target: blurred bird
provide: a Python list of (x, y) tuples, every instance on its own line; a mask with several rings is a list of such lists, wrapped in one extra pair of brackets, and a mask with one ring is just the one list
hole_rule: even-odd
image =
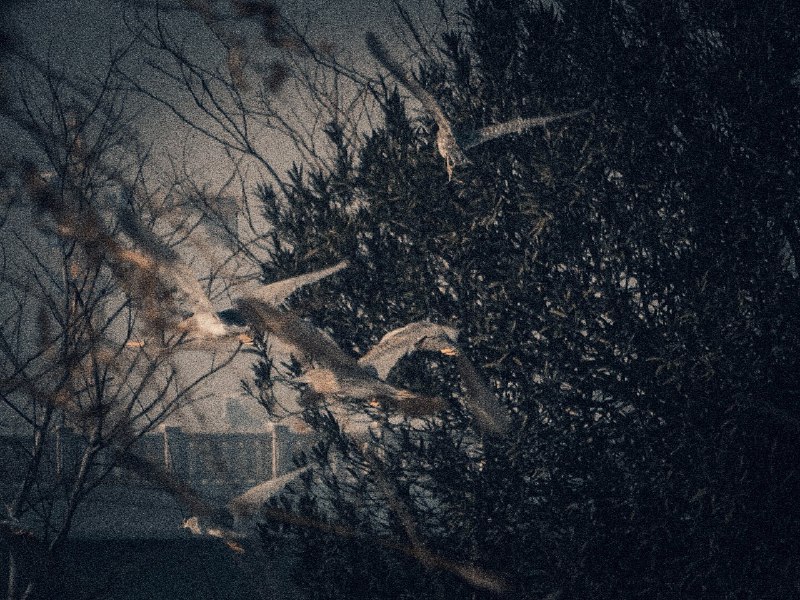
[(586, 109), (542, 117), (518, 118), (473, 130), (459, 130), (454, 128), (435, 98), (389, 54), (388, 50), (381, 40), (372, 32), (366, 32), (366, 43), (371, 54), (422, 104), (424, 109), (432, 116), (438, 127), (436, 142), (439, 153), (445, 160), (448, 177), (452, 177), (452, 172), (455, 167), (469, 162), (464, 151), (500, 137), (523, 132), (527, 129), (546, 125), (555, 121), (580, 115), (590, 111)]
[(499, 434), (506, 433), (510, 424), (509, 416), (478, 372), (456, 343), (458, 336), (458, 329), (432, 323), (428, 321), (418, 321), (389, 332), (357, 362), (363, 367), (374, 369), (378, 377), (385, 379), (398, 362), (405, 356), (416, 351), (425, 351), (436, 352), (454, 358), (463, 386), (466, 392), (464, 402), (482, 430)]
[(358, 361), (348, 355), (325, 333), (291, 313), (281, 311), (265, 303), (241, 299), (236, 305), (254, 323), (270, 332), (302, 353), (307, 370), (295, 381), (308, 384), (316, 393), (339, 398), (346, 397), (365, 400), (388, 398), (402, 411), (412, 416), (434, 414), (448, 406), (442, 399), (421, 394), (386, 383), (385, 379), (401, 358), (414, 351), (431, 351), (454, 357), (466, 392), (465, 404), (481, 428), (491, 433), (504, 433), (508, 428), (509, 418), (470, 362), (455, 343), (459, 332), (455, 329), (425, 321), (415, 322), (388, 333)]
[[(131, 209), (124, 208), (118, 211), (118, 221), (123, 232), (130, 238), (137, 250), (147, 256), (148, 262), (142, 265), (140, 275), (146, 275), (155, 283), (159, 283), (168, 289), (174, 289), (187, 305), (197, 322), (195, 329), (207, 331), (210, 336), (221, 336), (226, 334), (227, 330), (216, 314), (211, 301), (187, 264), (183, 261), (175, 250), (160, 240), (153, 231), (143, 225)], [(165, 294), (160, 312), (167, 313), (172, 322), (177, 315), (170, 314), (177, 311), (179, 303), (175, 294)]]
[(302, 376), (295, 378), (296, 382), (308, 384), (317, 393), (327, 396), (368, 400), (375, 402), (385, 398), (391, 400), (393, 405), (409, 416), (422, 416), (434, 414), (446, 408), (446, 403), (439, 398), (429, 396), (391, 385), (374, 377), (367, 371), (362, 369), (344, 370), (336, 371), (324, 368), (310, 368)]
[[(155, 270), (158, 278), (171, 284), (183, 297), (191, 315), (177, 323), (176, 329), (184, 335), (184, 342), (212, 342), (235, 337), (245, 341), (247, 321), (234, 309), (217, 310), (187, 264), (183, 262), (175, 250), (166, 245), (151, 231), (144, 226), (128, 208), (119, 212), (119, 221), (123, 230), (134, 243), (151, 261), (147, 264)], [(283, 303), (293, 294), (300, 289), (338, 272), (348, 266), (348, 261), (344, 260), (330, 267), (265, 285), (251, 285), (241, 292), (245, 296), (277, 306)]]
[(245, 46), (244, 41), (241, 37), (234, 37), (231, 41), (230, 45), (227, 49), (226, 58), (226, 62), (231, 80), (234, 89), (241, 93), (249, 91), (250, 87), (247, 78), (246, 70), (249, 60), (248, 51)]
[(288, 484), (298, 479), (299, 476), (308, 471), (310, 467), (306, 465), (276, 478), (267, 480), (253, 487), (229, 501), (224, 508), (217, 508), (211, 511), (204, 510), (182, 521), (182, 527), (189, 530), (193, 535), (214, 537), (220, 539), (231, 549), (240, 553), (245, 551), (240, 542), (251, 536), (249, 526), (268, 500), (276, 496), (284, 490)]
[[(217, 338), (229, 337), (233, 335), (243, 339), (245, 328), (250, 325), (237, 309), (231, 308), (216, 312), (200, 305), (195, 305), (196, 311), (192, 316), (178, 324), (179, 329), (191, 334), (192, 339), (200, 339), (213, 340)], [(310, 285), (342, 270), (349, 265), (348, 261), (344, 260), (329, 267), (265, 285), (252, 285), (241, 292), (244, 297), (268, 303), (274, 306), (278, 306), (282, 304), (294, 293), (304, 287)]]
[[(76, 242), (84, 251), (88, 265), (97, 266), (105, 262), (128, 295), (139, 299), (148, 299), (160, 296), (163, 290), (153, 278), (158, 263), (150, 253), (127, 247), (108, 231), (104, 220), (95, 208), (87, 202), (82, 207), (68, 194), (61, 194), (51, 176), (30, 163), (24, 163), (21, 167), (23, 184), (28, 196), (41, 212), (52, 219), (52, 225), (46, 224), (47, 228), (63, 239)], [(79, 269), (78, 263), (74, 262), (69, 266), (74, 277), (78, 274), (72, 269)]]
[(453, 344), (459, 333), (455, 328), (440, 325), (427, 321), (417, 321), (388, 332), (362, 357), (357, 361), (360, 365), (373, 369), (379, 378), (385, 379), (397, 363), (405, 356), (417, 350), (424, 350), (437, 352), (454, 357), (459, 352)]
[(236, 306), (250, 323), (258, 330), (271, 333), (300, 352), (300, 360), (308, 369), (296, 381), (307, 384), (317, 393), (338, 398), (344, 397), (369, 401), (386, 399), (402, 411), (413, 416), (433, 414), (446, 408), (446, 403), (442, 400), (388, 384), (343, 351), (333, 339), (324, 332), (290, 312), (282, 311), (265, 302), (251, 298), (243, 298), (236, 301)]
[(246, 523), (256, 516), (263, 505), (270, 499), (282, 491), (290, 483), (296, 480), (301, 475), (309, 470), (310, 466), (306, 465), (283, 475), (263, 482), (251, 488), (242, 494), (232, 499), (227, 506), (234, 518), (234, 522), (239, 526)]

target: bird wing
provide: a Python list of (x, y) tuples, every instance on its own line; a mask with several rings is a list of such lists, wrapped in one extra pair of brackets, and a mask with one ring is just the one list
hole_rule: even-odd
[(211, 347), (214, 346), (213, 342), (223, 338), (229, 338), (241, 332), (230, 326), (222, 321), (216, 313), (204, 311), (202, 312), (196, 312), (189, 317), (181, 321), (176, 325), (176, 329), (184, 334), (184, 339), (182, 339), (182, 345), (187, 342), (201, 342), (198, 346), (202, 346), (204, 341), (211, 342)]
[(131, 249), (126, 247), (107, 231), (103, 221), (93, 206), (86, 206), (78, 210), (73, 210), (59, 198), (54, 187), (39, 169), (31, 164), (24, 164), (23, 169), (23, 183), (32, 200), (55, 221), (55, 231), (60, 237), (78, 242), (91, 260), (104, 260), (122, 287), (130, 296), (140, 299), (151, 299), (155, 297), (153, 281), (161, 261), (174, 259), (176, 253), (156, 240), (152, 233), (148, 236), (146, 230), (140, 226), (132, 211), (125, 209), (119, 211), (119, 221), (123, 227), (143, 248)]
[(362, 357), (357, 363), (363, 367), (370, 366), (375, 369), (380, 379), (385, 379), (394, 367), (404, 356), (420, 349), (435, 351), (444, 351), (453, 345), (458, 335), (458, 331), (453, 328), (432, 323), (428, 321), (417, 321), (389, 332)]
[(292, 312), (282, 311), (258, 298), (246, 297), (235, 300), (234, 304), (251, 325), (258, 331), (271, 333), (301, 352), (311, 361), (330, 369), (345, 370), (360, 369), (356, 361), (341, 350), (332, 338), (319, 329), (308, 323)]
[[(440, 325), (425, 321), (415, 322), (387, 333), (373, 348), (358, 361), (360, 366), (373, 366), (381, 379), (385, 378), (400, 359), (411, 352), (418, 350), (436, 351), (454, 357), (466, 394), (464, 401), (467, 408), (473, 415), (482, 429), (498, 434), (506, 432), (509, 426), (509, 417), (500, 405), (497, 399), (472, 364), (455, 344), (458, 334), (455, 328)], [(428, 405), (419, 402), (419, 395), (383, 383), (391, 389), (385, 390), (384, 395), (394, 398), (405, 412), (413, 412), (417, 406), (424, 407)]]
[(189, 267), (180, 257), (175, 250), (162, 242), (152, 231), (145, 227), (130, 209), (125, 208), (118, 212), (119, 223), (123, 230), (139, 248), (153, 260), (161, 277), (172, 281), (185, 296), (193, 313), (204, 313), (215, 314), (212, 303)]
[(181, 262), (172, 266), (171, 277), (180, 290), (185, 294), (191, 311), (196, 314), (204, 313), (219, 321), (212, 303), (207, 294), (186, 263)]
[(457, 368), (466, 392), (464, 402), (467, 408), (472, 414), (481, 428), (492, 433), (503, 434), (507, 432), (510, 425), (510, 419), (508, 413), (501, 407), (495, 394), (490, 390), (488, 386), (472, 364), (464, 355), (459, 353), (455, 358)]
[(250, 517), (259, 511), (263, 504), (283, 490), (285, 486), (295, 480), (302, 474), (309, 470), (310, 466), (304, 466), (276, 478), (265, 481), (251, 488), (228, 503), (228, 508), (233, 515), (239, 519)]
[(448, 407), (447, 402), (438, 397), (425, 395), (403, 388), (399, 388), (378, 380), (374, 380), (376, 381), (375, 387), (376, 395), (391, 399), (392, 405), (410, 417), (420, 417), (434, 415), (444, 410)]
[(308, 384), (315, 392), (324, 396), (346, 397), (374, 402), (380, 399), (388, 399), (392, 401), (391, 407), (396, 408), (410, 416), (420, 416), (431, 415), (447, 408), (447, 404), (440, 398), (424, 395), (407, 389), (394, 386), (376, 378), (361, 368), (336, 371), (324, 368), (312, 368), (305, 372), (302, 376), (295, 378), (296, 382)]
[[(333, 339), (317, 328), (307, 323), (291, 312), (279, 310), (270, 304), (254, 298), (241, 298), (236, 301), (236, 306), (256, 330), (267, 331), (304, 353), (312, 363), (316, 363), (320, 367), (306, 372), (306, 377), (297, 380), (322, 387), (318, 392), (364, 399), (376, 397), (391, 398), (399, 409), (411, 415), (433, 414), (447, 406), (443, 400), (426, 396), (388, 384), (371, 375), (354, 359), (342, 351)], [(309, 377), (313, 370), (315, 377)]]
[(581, 110), (540, 117), (524, 118), (517, 118), (501, 123), (491, 125), (478, 129), (470, 139), (466, 139), (462, 141), (462, 146), (464, 150), (474, 147), (494, 139), (505, 136), (518, 133), (530, 128), (544, 126), (555, 121), (573, 117), (590, 112), (590, 108)]
[[(177, 329), (191, 334), (198, 334), (202, 337), (219, 338), (234, 335), (240, 332), (233, 325), (241, 325), (239, 321), (241, 317), (236, 309), (229, 309), (216, 314), (208, 296), (175, 251), (165, 246), (136, 222), (129, 219), (126, 229), (134, 240), (140, 241), (144, 247), (154, 249), (150, 253), (154, 261), (159, 256), (164, 258), (163, 271), (167, 272), (175, 283), (185, 294), (194, 314), (177, 325)], [(299, 289), (331, 275), (347, 267), (349, 263), (345, 260), (330, 267), (270, 284), (250, 291), (248, 295), (254, 299), (274, 305), (281, 304), (292, 294)], [(328, 338), (330, 348), (336, 345)], [(324, 332), (315, 330), (323, 336)]]
[(434, 118), (441, 134), (451, 138), (455, 147), (455, 138), (450, 122), (437, 101), (417, 80), (407, 74), (404, 68), (394, 60), (381, 40), (373, 32), (367, 32), (365, 37), (367, 46), (371, 54), (413, 95), (417, 98), (427, 112)]
[(279, 305), (286, 301), (291, 295), (301, 288), (314, 283), (338, 272), (349, 266), (349, 263), (346, 259), (332, 266), (322, 269), (262, 286), (248, 294), (251, 297), (275, 306)]

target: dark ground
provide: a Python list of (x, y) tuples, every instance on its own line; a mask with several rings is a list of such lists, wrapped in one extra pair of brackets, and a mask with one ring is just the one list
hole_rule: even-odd
[[(265, 598), (276, 600), (298, 598), (285, 583), (286, 579), (275, 566), (267, 562), (257, 553), (237, 554), (216, 540), (73, 540), (66, 547), (64, 564), (57, 575), (49, 582), (53, 597), (62, 600), (130, 600), (159, 599), (170, 600), (247, 598), (254, 600)], [(6, 553), (2, 552), (3, 580), (6, 575)]]

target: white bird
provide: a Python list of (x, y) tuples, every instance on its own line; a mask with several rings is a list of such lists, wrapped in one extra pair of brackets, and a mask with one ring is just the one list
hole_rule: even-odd
[(469, 162), (464, 151), (500, 137), (518, 133), (534, 127), (544, 126), (555, 121), (580, 115), (590, 111), (585, 109), (552, 115), (527, 118), (518, 118), (477, 129), (461, 131), (453, 127), (450, 121), (435, 98), (391, 56), (382, 41), (373, 32), (366, 32), (366, 43), (371, 54), (422, 104), (424, 109), (432, 116), (438, 127), (436, 143), (439, 153), (445, 160), (448, 177), (452, 176), (453, 168)]
[(337, 343), (324, 332), (288, 311), (282, 311), (267, 303), (250, 298), (243, 298), (236, 301), (236, 305), (248, 321), (258, 330), (269, 332), (299, 351), (301, 361), (307, 368), (306, 372), (295, 381), (308, 384), (315, 392), (323, 395), (373, 401), (386, 399), (402, 411), (411, 415), (433, 414), (445, 408), (446, 404), (442, 399), (429, 396), (391, 385), (380, 379), (350, 356), (341, 350)]
[[(224, 337), (237, 336), (243, 339), (243, 333), (248, 324), (235, 308), (227, 309), (217, 312), (212, 307), (209, 311), (206, 305), (195, 305), (195, 311), (193, 315), (178, 324), (178, 329), (191, 334), (191, 338), (211, 340)], [(342, 260), (334, 265), (318, 270), (264, 285), (252, 285), (243, 291), (241, 296), (268, 303), (274, 306), (278, 306), (284, 303), (290, 296), (304, 287), (328, 277), (346, 268), (350, 263), (346, 260)]]
[[(235, 309), (217, 311), (205, 291), (188, 266), (180, 257), (176, 251), (162, 242), (154, 233), (142, 225), (131, 210), (124, 209), (119, 212), (119, 221), (123, 230), (138, 248), (149, 260), (142, 268), (156, 280), (176, 289), (191, 315), (175, 324), (175, 329), (183, 334), (183, 343), (195, 342), (199, 349), (204, 342), (219, 341), (224, 338), (238, 337), (245, 341), (246, 323)], [(336, 273), (347, 267), (349, 263), (344, 260), (329, 267), (266, 285), (251, 285), (243, 293), (248, 297), (278, 306), (283, 303), (298, 290)], [(170, 306), (169, 302), (162, 307), (165, 311), (176, 310), (177, 306)]]
[(238, 552), (244, 552), (240, 542), (251, 536), (250, 525), (267, 501), (281, 493), (289, 483), (297, 480), (301, 475), (309, 470), (310, 466), (306, 465), (276, 478), (267, 480), (251, 488), (229, 501), (225, 507), (213, 511), (205, 510), (188, 518), (184, 519), (181, 526), (195, 535), (213, 537), (220, 539), (232, 549)]
[(454, 358), (464, 388), (466, 392), (464, 403), (482, 429), (494, 433), (506, 433), (510, 423), (509, 415), (500, 405), (495, 395), (457, 344), (458, 333), (457, 329), (432, 323), (428, 321), (418, 321), (390, 331), (358, 361), (359, 365), (373, 368), (381, 379), (385, 379), (398, 362), (405, 356), (416, 351), (427, 351), (436, 352)]
[(285, 489), (286, 485), (296, 480), (301, 475), (309, 470), (310, 466), (306, 465), (278, 477), (264, 481), (232, 499), (227, 506), (237, 524), (243, 524), (255, 517), (265, 503)]
[(427, 350), (453, 356), (459, 353), (453, 344), (458, 335), (458, 330), (454, 328), (440, 325), (427, 321), (418, 321), (393, 330), (384, 335), (367, 353), (358, 360), (359, 365), (373, 368), (381, 379), (385, 379), (397, 363), (405, 356), (417, 350)]
[(365, 400), (388, 398), (402, 411), (411, 415), (433, 414), (447, 407), (443, 400), (415, 392), (386, 383), (385, 379), (401, 358), (414, 351), (431, 351), (454, 357), (466, 392), (465, 403), (481, 428), (492, 433), (504, 433), (508, 428), (509, 418), (471, 363), (455, 343), (459, 332), (455, 329), (425, 321), (415, 322), (388, 333), (358, 361), (348, 355), (325, 333), (291, 313), (281, 311), (265, 303), (240, 300), (236, 305), (249, 316), (251, 322), (256, 323), (302, 353), (307, 369), (296, 381), (307, 384), (318, 394), (340, 398), (346, 397)]

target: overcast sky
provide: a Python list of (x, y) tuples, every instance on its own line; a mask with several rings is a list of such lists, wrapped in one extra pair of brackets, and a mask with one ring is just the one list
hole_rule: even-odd
[[(54, 63), (83, 72), (103, 74), (111, 48), (130, 38), (131, 34), (125, 24), (126, 14), (129, 21), (131, 10), (125, 3), (112, 0), (35, 0), (16, 3), (10, 20), (15, 35), (21, 35), (40, 57), (50, 56)], [(404, 30), (392, 0), (276, 0), (281, 13), (309, 32), (310, 40), (336, 48), (339, 61), (362, 68), (370, 67), (372, 63), (364, 44), (364, 33), (369, 30), (379, 31), (390, 45)], [(140, 125), (145, 136), (173, 152), (179, 151), (188, 133), (168, 111), (150, 108)], [(434, 0), (405, 0), (401, 3), (423, 31), (431, 24), (430, 35), (436, 35), (440, 19)], [(220, 61), (220, 56), (212, 56), (209, 45), (203, 43), (202, 32), (191, 24), (200, 22), (184, 16), (179, 20), (186, 25), (184, 35), (189, 44), (196, 43), (194, 51), (201, 56), (207, 50), (208, 61)], [(275, 140), (269, 153), (276, 164), (288, 169), (296, 155), (282, 140)], [(202, 162), (203, 172), (210, 176), (217, 171), (214, 152), (199, 147), (197, 159)], [(287, 103), (297, 102), (290, 88), (280, 92)], [(223, 179), (227, 171), (221, 169), (216, 174), (219, 179)], [(137, 69), (134, 59), (131, 69)]]
[[(40, 58), (49, 57), (52, 63), (76, 72), (103, 74), (111, 48), (128, 39), (131, 35), (125, 24), (123, 4), (109, 0), (39, 0), (15, 4), (10, 23), (14, 34), (21, 37)], [(339, 50), (339, 60), (363, 69), (372, 67), (363, 42), (365, 31), (377, 31), (391, 44), (402, 28), (391, 0), (288, 0), (276, 3), (283, 13), (302, 26), (308, 26), (309, 37), (316, 42), (323, 42)], [(227, 162), (216, 147), (201, 138), (194, 136), (167, 111), (149, 106), (139, 124), (144, 137), (163, 153), (179, 154), (186, 146), (191, 147), (194, 172), (214, 183), (228, 176)], [(215, 428), (225, 422), (225, 399), (241, 394), (240, 379), (249, 377), (251, 360), (243, 355), (208, 387), (218, 400), (201, 404), (188, 411), (181, 421), (185, 425)], [(406, 0), (403, 5), (424, 30), (429, 24), (439, 23), (438, 13), (432, 0)], [(280, 170), (288, 168), (297, 157), (290, 146), (279, 138), (271, 137), (264, 152)], [(187, 25), (183, 32), (189, 42), (196, 44), (198, 54), (204, 52), (201, 33), (192, 29), (191, 18), (184, 18)], [(24, 138), (15, 137), (4, 145), (3, 152), (26, 152)], [(259, 421), (264, 411), (250, 400), (249, 409), (255, 421)], [(185, 363), (199, 369), (204, 357), (188, 355)], [(290, 90), (284, 89), (282, 99), (289, 103), (295, 102)], [(259, 178), (256, 170), (250, 187), (254, 188)], [(209, 53), (208, 60), (220, 60)]]

